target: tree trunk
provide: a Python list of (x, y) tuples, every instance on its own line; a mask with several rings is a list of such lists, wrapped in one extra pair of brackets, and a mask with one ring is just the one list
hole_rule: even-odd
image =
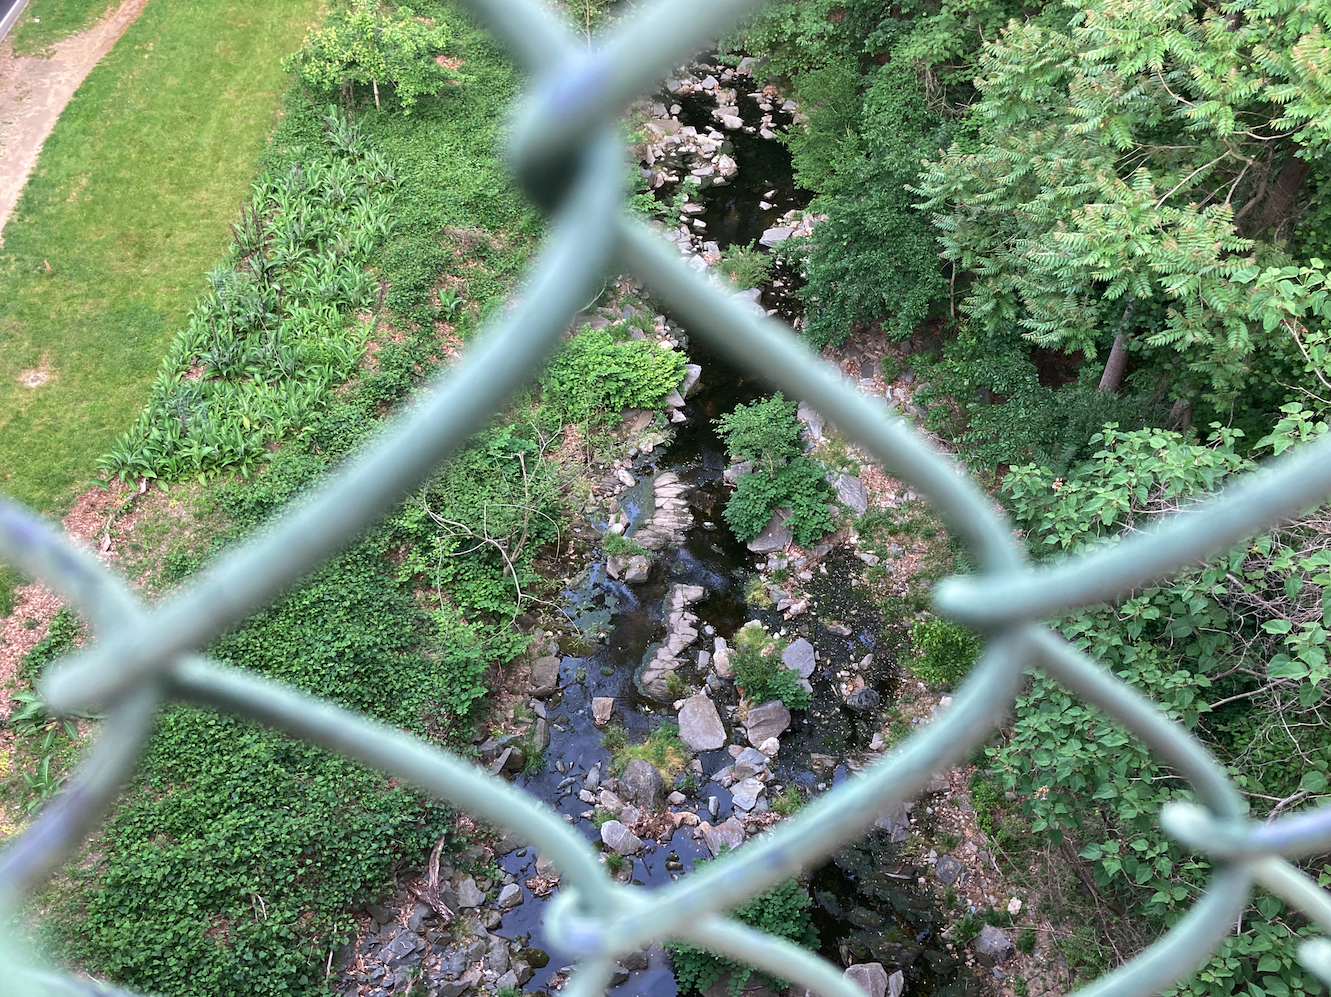
[(1126, 368), (1128, 357), (1125, 333), (1118, 333), (1115, 338), (1100, 381), (1098, 387), (1099, 392), (1117, 392), (1121, 384)]
[(1175, 401), (1170, 413), (1168, 427), (1182, 433), (1186, 433), (1192, 424), (1192, 406), (1189, 400), (1181, 398)]
[(377, 86), (377, 79), (372, 79), (372, 85), (374, 94), (376, 109), (380, 109), (380, 103), (379, 92)]
[(1287, 156), (1275, 181), (1268, 193), (1257, 218), (1247, 229), (1246, 234), (1253, 236), (1279, 228), (1293, 212), (1299, 192), (1311, 169), (1311, 164), (1308, 160), (1296, 157), (1291, 150)]

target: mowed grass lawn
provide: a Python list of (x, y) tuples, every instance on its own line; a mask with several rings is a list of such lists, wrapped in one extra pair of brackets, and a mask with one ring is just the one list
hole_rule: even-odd
[[(95, 461), (139, 414), (167, 347), (220, 259), (277, 112), (279, 95), (288, 83), (279, 61), (298, 47), (319, 13), (320, 0), (150, 0), (145, 10), (88, 78), (63, 113), (14, 214), (4, 229), (0, 260), (0, 491), (46, 512), (56, 512), (95, 471)], [(32, 371), (49, 376), (37, 388), (26, 385)]]

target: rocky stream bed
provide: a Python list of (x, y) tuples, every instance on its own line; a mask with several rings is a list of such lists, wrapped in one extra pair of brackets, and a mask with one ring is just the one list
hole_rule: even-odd
[[(596, 530), (625, 534), (652, 555), (623, 555), (591, 564), (569, 588), (567, 606), (582, 628), (606, 634), (591, 653), (566, 654), (555, 640), (540, 641), (514, 682), (522, 695), (507, 727), (477, 746), (483, 763), (549, 805), (608, 855), (623, 882), (660, 887), (726, 847), (737, 848), (781, 819), (771, 806), (794, 786), (807, 798), (853, 777), (885, 751), (880, 710), (898, 693), (899, 676), (886, 622), (851, 583), (871, 557), (844, 545), (794, 549), (778, 518), (750, 546), (739, 543), (720, 519), (734, 473), (711, 419), (762, 395), (765, 388), (656, 315), (656, 334), (687, 348), (695, 367), (666, 408), (674, 439), (655, 431), (656, 413), (626, 413), (626, 428), (638, 441), (627, 460), (603, 481), (584, 512)], [(397, 893), (365, 911), (361, 933), (338, 956), (339, 990), (376, 997), (408, 992), (448, 997), (510, 988), (552, 992), (568, 977), (568, 961), (545, 940), (544, 917), (559, 880), (535, 851), (512, 833), (488, 849), (479, 845), (423, 870), (403, 870)], [(728, 245), (773, 244), (810, 229), (815, 220), (792, 180), (789, 154), (775, 137), (799, 112), (774, 89), (754, 84), (748, 59), (737, 70), (703, 63), (669, 80), (665, 91), (643, 105), (649, 142), (639, 150), (648, 182), (668, 203), (682, 190), (679, 218), (665, 233), (700, 271), (715, 265)], [(875, 997), (958, 994), (978, 991), (979, 981), (941, 936), (949, 924), (926, 877), (949, 883), (965, 875), (965, 863), (945, 854), (926, 866), (900, 851), (919, 814), (904, 806), (885, 812), (869, 835), (808, 874), (821, 950)], [(729, 658), (737, 632), (756, 626), (812, 692), (813, 706), (794, 715), (777, 701), (746, 708), (733, 684)], [(668, 719), (690, 752), (670, 785), (648, 761), (634, 760), (615, 776), (605, 731), (621, 726), (629, 742), (641, 742)], [(665, 952), (655, 946), (623, 960), (610, 993), (672, 997), (678, 990)], [(768, 285), (740, 293), (756, 308), (798, 321), (790, 290), (797, 277), (779, 266)], [(860, 478), (842, 475), (834, 481), (840, 502), (862, 513), (870, 500)], [(976, 951), (990, 965), (1010, 956), (1011, 944), (996, 930), (981, 939)], [(810, 446), (824, 431), (817, 414), (800, 407)], [(745, 602), (755, 577), (765, 579), (766, 609)], [(596, 324), (627, 317), (605, 309), (586, 318)], [(544, 752), (536, 772), (525, 763), (531, 751)], [(941, 776), (929, 790), (944, 795), (952, 788)], [(890, 390), (877, 386), (883, 405), (895, 404)], [(771, 994), (755, 983), (748, 997)], [(722, 997), (724, 980), (707, 993)]]

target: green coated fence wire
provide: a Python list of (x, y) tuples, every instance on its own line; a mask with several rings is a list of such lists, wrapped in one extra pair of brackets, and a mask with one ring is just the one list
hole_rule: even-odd
[[(1288, 860), (1331, 851), (1331, 807), (1263, 823), (1247, 820), (1243, 800), (1213, 756), (1178, 724), (1039, 621), (1075, 607), (1104, 602), (1191, 565), (1316, 504), (1331, 494), (1331, 437), (1303, 447), (1157, 529), (1047, 568), (1032, 568), (1003, 517), (983, 492), (903, 423), (840, 382), (783, 324), (755, 316), (687, 267), (673, 246), (624, 212), (623, 147), (617, 123), (625, 106), (756, 6), (754, 0), (660, 0), (589, 49), (532, 0), (470, 0), (471, 5), (525, 65), (534, 82), (515, 116), (509, 155), (514, 171), (553, 223), (517, 303), (375, 444), (265, 534), (235, 548), (171, 601), (150, 610), (98, 563), (35, 514), (0, 499), (0, 558), (51, 587), (92, 622), (97, 642), (49, 668), (39, 688), (54, 713), (100, 709), (106, 718), (88, 758), (63, 790), (0, 856), (0, 925), (11, 925), (26, 895), (74, 852), (131, 775), (157, 711), (168, 699), (206, 705), (255, 720), (366, 763), (519, 835), (552, 861), (565, 884), (546, 919), (552, 942), (578, 958), (568, 997), (596, 997), (605, 991), (615, 959), (652, 941), (683, 940), (758, 967), (825, 997), (863, 997), (835, 966), (807, 951), (729, 919), (721, 913), (822, 860), (866, 830), (884, 810), (917, 797), (933, 774), (965, 758), (1011, 707), (1026, 670), (1041, 670), (1118, 721), (1191, 784), (1197, 803), (1168, 805), (1159, 816), (1164, 831), (1213, 862), (1214, 878), (1190, 912), (1150, 948), (1081, 991), (1099, 997), (1147, 997), (1196, 970), (1234, 926), (1255, 883), (1282, 897), (1331, 935), (1331, 896)], [(984, 633), (986, 652), (940, 717), (877, 764), (739, 850), (733, 859), (652, 891), (612, 883), (587, 841), (536, 800), (431, 744), (285, 686), (199, 657), (195, 650), (270, 602), (383, 515), (476, 432), (540, 367), (568, 323), (609, 274), (635, 273), (678, 321), (718, 351), (820, 412), (931, 501), (972, 552), (978, 574), (944, 581), (935, 593), (938, 609)], [(0, 934), (0, 993), (93, 995), (125, 992), (35, 966), (10, 932)], [(1331, 985), (1331, 941), (1314, 938), (1299, 948), (1304, 966)]]

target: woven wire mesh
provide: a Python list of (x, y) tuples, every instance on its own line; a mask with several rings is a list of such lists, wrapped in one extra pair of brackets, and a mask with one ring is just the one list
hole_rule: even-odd
[[(827, 997), (863, 997), (837, 968), (806, 950), (728, 919), (723, 912), (813, 865), (864, 832), (886, 808), (915, 799), (933, 774), (966, 757), (1012, 706), (1025, 670), (1039, 669), (1122, 724), (1192, 785), (1198, 804), (1169, 804), (1160, 815), (1163, 829), (1213, 863), (1211, 884), (1187, 915), (1153, 945), (1082, 992), (1129, 997), (1159, 992), (1200, 966), (1235, 924), (1257, 882), (1331, 932), (1331, 897), (1287, 860), (1331, 851), (1331, 807), (1263, 823), (1246, 821), (1244, 801), (1210, 752), (1154, 706), (1038, 621), (1077, 607), (1107, 601), (1197, 562), (1316, 504), (1331, 491), (1331, 438), (1303, 447), (1155, 530), (1039, 570), (1031, 568), (1000, 511), (953, 463), (833, 375), (781, 323), (755, 316), (686, 266), (673, 246), (624, 212), (624, 151), (617, 121), (624, 106), (756, 6), (754, 0), (661, 0), (590, 48), (529, 0), (469, 0), (525, 65), (535, 80), (515, 119), (509, 155), (518, 177), (552, 218), (551, 232), (515, 305), (379, 441), (264, 534), (234, 548), (196, 582), (151, 613), (107, 570), (30, 511), (0, 500), (0, 557), (54, 588), (93, 623), (97, 643), (51, 668), (39, 686), (52, 711), (106, 710), (97, 741), (75, 777), (0, 857), (0, 924), (10, 924), (26, 894), (76, 849), (132, 774), (158, 708), (169, 698), (231, 711), (367, 763), (496, 824), (512, 828), (554, 862), (564, 884), (546, 919), (551, 940), (579, 963), (565, 990), (572, 997), (604, 993), (615, 958), (655, 940), (679, 939), (749, 964)], [(386, 513), (488, 420), (541, 366), (570, 320), (612, 272), (636, 274), (675, 318), (719, 352), (819, 411), (930, 500), (973, 554), (980, 573), (948, 580), (935, 591), (938, 610), (983, 632), (986, 652), (939, 718), (866, 772), (741, 848), (732, 858), (657, 890), (621, 887), (609, 878), (586, 840), (533, 798), (439, 748), (294, 689), (199, 657), (194, 650), (263, 606)], [(8, 933), (0, 936), (0, 992), (106, 994), (119, 992), (32, 965)], [(1299, 957), (1323, 982), (1331, 982), (1331, 941), (1304, 941)]]

